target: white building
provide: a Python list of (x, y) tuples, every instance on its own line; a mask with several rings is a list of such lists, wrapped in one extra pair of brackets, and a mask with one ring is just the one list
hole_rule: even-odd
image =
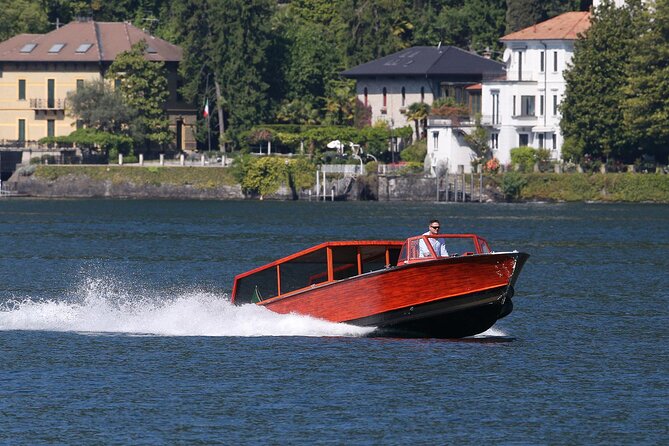
[(590, 25), (590, 12), (569, 12), (554, 18), (505, 36), (500, 40), (505, 44), (504, 59), (506, 66), (506, 78), (497, 80), (490, 80), (483, 83), (482, 101), (483, 123), (490, 129), (490, 145), (496, 158), (503, 164), (510, 163), (510, 149), (521, 146), (549, 149), (552, 158), (559, 159), (563, 142), (561, 131), (559, 105), (564, 94), (566, 85), (563, 74), (573, 56), (574, 42)]
[[(560, 119), (559, 106), (565, 91), (564, 71), (573, 56), (574, 42), (589, 26), (589, 12), (570, 12), (505, 36), (500, 40), (505, 44), (504, 59), (506, 75), (494, 77), (484, 77), (482, 84), (481, 123), (489, 131), (489, 145), (494, 155), (503, 165), (510, 164), (510, 149), (521, 146), (549, 149), (553, 158), (560, 159), (563, 140), (560, 130)], [(453, 172), (463, 165), (465, 172), (471, 172), (471, 161), (476, 157), (464, 140), (463, 135), (475, 129), (473, 121), (455, 123), (437, 116), (428, 119), (427, 162), (433, 175), (439, 170)]]
[(406, 110), (412, 103), (425, 103), (431, 105), (435, 99), (449, 97), (476, 113), (480, 112), (480, 89), (470, 94), (469, 86), (480, 83), (483, 78), (503, 75), (504, 65), (496, 61), (477, 55), (456, 47), (439, 45), (434, 47), (422, 46), (409, 48), (357, 66), (343, 72), (343, 76), (356, 80), (356, 93), (359, 100), (371, 113), (371, 124), (384, 120), (389, 126), (396, 128), (415, 124), (407, 119)]

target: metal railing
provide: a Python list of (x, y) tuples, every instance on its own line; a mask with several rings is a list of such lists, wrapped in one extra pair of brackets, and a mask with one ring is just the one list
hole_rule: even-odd
[(357, 175), (364, 174), (364, 167), (359, 165), (339, 164), (325, 164), (320, 167), (320, 171), (326, 173), (339, 173), (344, 174)]
[(66, 106), (66, 99), (58, 98), (60, 99), (50, 99), (52, 100), (41, 98), (30, 98), (29, 102), (31, 109), (40, 110), (64, 110)]

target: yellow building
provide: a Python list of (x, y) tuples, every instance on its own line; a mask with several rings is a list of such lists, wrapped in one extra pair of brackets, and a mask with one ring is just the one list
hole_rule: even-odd
[(176, 136), (173, 146), (178, 150), (195, 150), (194, 128), (196, 117), (196, 110), (182, 101), (177, 94), (178, 82), (177, 69), (183, 53), (180, 48), (164, 40), (155, 37), (128, 23), (85, 21), (72, 22), (46, 34), (20, 34), (0, 43), (0, 148), (35, 148), (39, 139), (48, 136), (64, 136), (76, 129), (76, 120), (68, 115), (66, 99), (68, 92), (74, 91), (86, 81), (102, 78), (117, 55), (130, 49), (133, 44), (145, 39), (148, 45), (146, 59), (164, 62), (168, 75), (169, 99), (165, 105), (169, 118), (171, 128)]

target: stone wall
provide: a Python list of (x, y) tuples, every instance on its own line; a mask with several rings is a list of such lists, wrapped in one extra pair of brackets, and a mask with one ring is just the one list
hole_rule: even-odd
[(222, 186), (211, 188), (196, 188), (190, 185), (136, 185), (128, 182), (114, 183), (110, 181), (96, 181), (84, 176), (68, 175), (52, 181), (36, 178), (32, 176), (22, 176), (16, 173), (6, 185), (7, 189), (21, 195), (49, 198), (124, 198), (147, 199), (155, 198), (174, 199), (245, 199), (244, 195), (239, 185), (231, 186)]
[(378, 180), (378, 201), (437, 201), (437, 180), (434, 178), (426, 178), (422, 176), (391, 176), (379, 175)]

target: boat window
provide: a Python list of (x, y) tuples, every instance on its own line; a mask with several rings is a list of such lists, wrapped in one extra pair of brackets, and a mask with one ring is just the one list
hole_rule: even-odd
[(239, 304), (252, 303), (268, 299), (277, 295), (277, 278), (276, 267), (272, 267), (260, 271), (256, 273), (240, 279), (237, 281), (237, 285), (235, 298), (235, 302)]
[(333, 268), (334, 279), (339, 280), (358, 275), (357, 254), (357, 246), (341, 246), (332, 248)]
[(319, 283), (327, 281), (327, 258), (326, 249), (320, 249), (316, 251), (283, 263), (280, 265), (281, 291), (282, 294), (310, 286)]
[[(362, 272), (365, 273), (382, 269), (384, 269), (387, 263), (386, 260), (386, 246), (363, 246), (360, 248), (362, 260)], [(391, 253), (390, 264), (395, 264), (399, 255), (399, 248), (390, 249)]]

